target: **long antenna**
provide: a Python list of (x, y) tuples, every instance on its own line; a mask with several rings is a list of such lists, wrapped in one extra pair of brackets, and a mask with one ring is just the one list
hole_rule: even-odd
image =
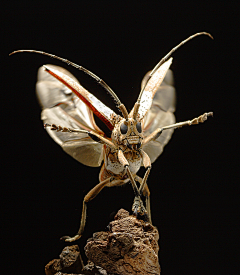
[[(42, 51), (32, 50), (16, 50), (18, 51), (14, 51), (8, 55), (12, 55), (16, 53), (25, 52), (36, 53), (44, 55), (49, 56), (52, 58), (60, 60), (65, 63), (74, 67), (81, 71), (82, 71), (90, 76), (94, 79), (108, 92), (109, 92), (112, 97), (113, 97), (117, 104), (117, 108), (118, 107), (122, 112), (122, 108), (118, 106), (122, 106), (123, 105), (117, 96), (111, 88), (100, 78), (93, 73), (82, 66), (76, 64), (68, 60), (57, 56), (52, 54), (47, 53)], [(123, 114), (124, 118), (126, 115), (126, 114), (124, 111)]]
[(139, 104), (142, 96), (142, 94), (147, 84), (151, 78), (154, 73), (156, 72), (159, 67), (169, 59), (173, 52), (175, 52), (177, 49), (190, 40), (196, 37), (197, 36), (202, 35), (206, 35), (213, 39), (213, 38), (209, 33), (205, 32), (200, 32), (191, 36), (184, 40), (170, 51), (168, 54), (163, 57), (160, 61), (153, 69), (149, 75), (147, 80), (143, 88), (142, 88), (137, 101)]

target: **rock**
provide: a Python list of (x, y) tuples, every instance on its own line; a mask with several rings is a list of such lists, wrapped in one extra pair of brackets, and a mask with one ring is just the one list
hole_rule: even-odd
[(159, 237), (157, 229), (149, 223), (138, 219), (134, 216), (130, 216), (126, 210), (120, 209), (116, 215), (114, 221), (110, 222), (108, 232), (98, 232), (93, 234), (93, 237), (88, 240), (85, 249), (86, 254), (89, 260), (87, 265), (83, 267), (83, 264), (78, 246), (74, 245), (65, 247), (60, 255), (60, 259), (55, 259), (51, 261), (46, 265), (45, 270), (46, 275), (98, 275), (114, 275), (118, 274), (125, 275), (136, 274), (140, 275), (151, 274), (160, 274), (160, 267), (158, 261), (158, 242)]
[(52, 275), (57, 273), (58, 275), (66, 273), (69, 274), (73, 273), (76, 274), (80, 274), (83, 268), (83, 264), (78, 245), (74, 245), (72, 246), (68, 246), (63, 249), (60, 255), (60, 259), (55, 259), (49, 262), (45, 267), (45, 271), (46, 275)]
[(45, 274), (47, 275), (51, 275), (55, 274), (63, 268), (61, 268), (60, 259), (55, 259), (51, 261), (45, 266)]
[(93, 237), (88, 240), (85, 248), (85, 252), (88, 259), (96, 265), (106, 270), (107, 274), (119, 274), (123, 275), (128, 274), (139, 274), (143, 275), (148, 274), (160, 274), (160, 266), (158, 262), (158, 252), (159, 248), (158, 243), (159, 236), (157, 228), (151, 225), (150, 223), (139, 220), (134, 216), (130, 216), (126, 210), (120, 209), (116, 215), (114, 221), (110, 222), (109, 227), (109, 232), (98, 232), (93, 234)]
[(100, 267), (95, 265), (93, 262), (89, 261), (88, 263), (83, 269), (82, 273), (85, 275), (110, 275), (112, 274), (107, 273), (104, 269)]

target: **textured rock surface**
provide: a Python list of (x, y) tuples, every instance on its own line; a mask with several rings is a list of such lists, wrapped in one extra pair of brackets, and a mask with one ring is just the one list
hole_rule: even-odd
[(101, 267), (95, 265), (94, 263), (89, 261), (87, 265), (84, 268), (82, 272), (85, 275), (99, 275), (97, 274), (102, 275), (113, 275), (115, 274), (110, 274), (105, 271), (107, 270), (105, 270)]
[(157, 229), (149, 223), (137, 219), (133, 216), (130, 216), (126, 210), (120, 209), (115, 217), (115, 220), (110, 223), (108, 232), (98, 232), (93, 234), (93, 238), (89, 239), (84, 249), (89, 260), (87, 265), (83, 267), (83, 264), (78, 246), (74, 245), (65, 247), (60, 255), (60, 259), (55, 259), (51, 261), (46, 265), (45, 270), (46, 275), (98, 275), (114, 275), (119, 274), (123, 275), (138, 274), (160, 274), (160, 267), (158, 261), (158, 252), (159, 248), (157, 242), (159, 237)]
[(64, 248), (60, 255), (60, 259), (55, 259), (49, 262), (45, 267), (45, 274), (48, 275), (102, 275), (113, 275), (106, 272), (102, 267), (98, 266), (97, 266), (92, 262), (88, 261), (88, 264), (83, 267), (83, 264), (80, 253), (79, 248), (76, 244), (72, 246), (68, 246)]
[(158, 249), (159, 251), (158, 243), (159, 235), (157, 229), (149, 223), (137, 219), (133, 216), (130, 216), (126, 210), (120, 209), (114, 219), (109, 225), (109, 232), (98, 232), (93, 234), (93, 238), (89, 239), (85, 247), (85, 252), (89, 260), (93, 262), (97, 266), (99, 266), (106, 270), (110, 274), (119, 274), (123, 275), (128, 274), (160, 274), (160, 268), (158, 260)]
[(60, 259), (55, 259), (49, 262), (45, 267), (45, 274), (48, 275), (58, 274), (58, 275), (66, 273), (67, 274), (75, 273), (76, 274), (80, 274), (83, 268), (83, 264), (80, 253), (79, 248), (76, 244), (72, 246), (68, 246), (64, 248), (60, 255)]

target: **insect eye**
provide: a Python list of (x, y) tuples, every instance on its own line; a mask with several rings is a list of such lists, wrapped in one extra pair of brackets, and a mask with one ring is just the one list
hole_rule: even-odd
[(141, 123), (139, 122), (137, 122), (136, 127), (138, 132), (141, 133), (142, 131)]
[(120, 127), (120, 130), (122, 134), (126, 134), (128, 130), (128, 126), (124, 123), (122, 123)]

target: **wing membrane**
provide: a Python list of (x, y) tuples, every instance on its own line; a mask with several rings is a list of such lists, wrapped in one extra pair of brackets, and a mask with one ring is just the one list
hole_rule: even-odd
[[(173, 86), (173, 75), (171, 70), (168, 70), (167, 74), (161, 84), (157, 87), (155, 87), (155, 93), (154, 97), (152, 101), (152, 106), (146, 114), (144, 118), (144, 124), (143, 131), (145, 136), (149, 135), (158, 128), (169, 125), (175, 123), (175, 117), (173, 113), (175, 110), (175, 102), (176, 100), (175, 89)], [(170, 139), (174, 130), (175, 129), (165, 130), (156, 140), (150, 142), (142, 148), (148, 154), (150, 158), (152, 163), (155, 161), (162, 152), (164, 147)], [(144, 81), (148, 78), (147, 74), (142, 81), (142, 85), (144, 85)]]
[[(43, 109), (41, 116), (41, 119), (46, 123), (60, 125), (68, 128), (81, 129), (90, 131), (94, 131), (100, 134), (105, 135), (97, 126), (94, 120), (93, 113), (83, 101), (82, 101), (69, 89), (63, 84), (45, 71), (43, 67), (40, 67), (38, 74), (38, 81), (36, 87), (36, 91), (39, 102)], [(56, 143), (57, 143), (62, 147), (64, 151), (83, 164), (90, 166), (100, 166), (102, 159), (102, 151), (103, 145), (92, 140), (87, 134), (81, 133), (70, 133), (53, 131), (48, 128), (46, 130)], [(77, 79), (66, 70), (60, 67), (52, 65), (48, 65), (49, 68), (57, 70), (72, 78), (72, 79), (78, 83)], [(87, 152), (85, 147), (83, 146), (87, 145)]]
[(115, 120), (117, 116), (114, 111), (109, 108), (94, 96), (85, 89), (77, 82), (67, 75), (59, 71), (49, 67), (45, 66), (44, 66), (46, 71), (57, 79), (66, 86), (73, 91), (76, 96), (80, 99), (93, 111), (95, 115), (99, 117), (108, 127), (111, 131), (114, 128)]
[(165, 77), (168, 70), (172, 62), (172, 58), (171, 58), (167, 61), (160, 67), (157, 70), (152, 76), (147, 83), (147, 84), (142, 94), (140, 101), (140, 106), (138, 111), (139, 119), (142, 120), (148, 112), (152, 104), (153, 99), (159, 88), (162, 82)]

